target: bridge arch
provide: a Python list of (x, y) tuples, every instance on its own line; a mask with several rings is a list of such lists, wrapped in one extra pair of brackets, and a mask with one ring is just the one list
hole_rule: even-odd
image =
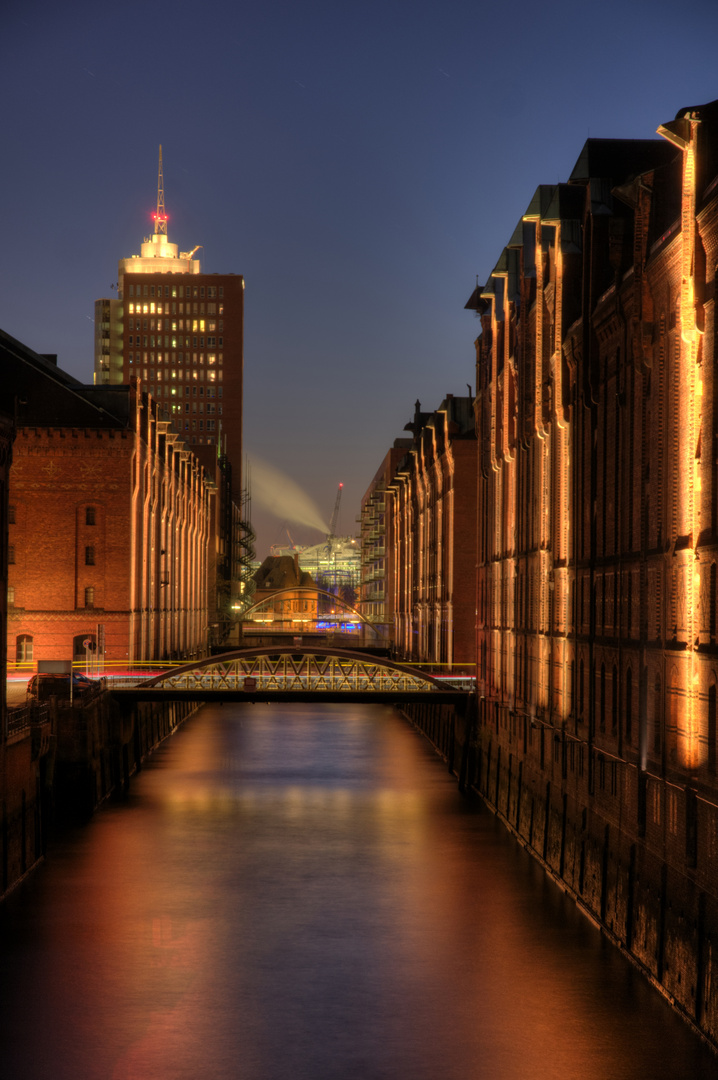
[(326, 647), (279, 647), (275, 645), (233, 651), (175, 668), (143, 683), (143, 689), (187, 691), (273, 693), (326, 694), (398, 695), (402, 696), (446, 694), (448, 689), (443, 682), (414, 667), (362, 652)]
[[(379, 631), (359, 610), (347, 603), (340, 597), (328, 591), (315, 586), (296, 586), (278, 590), (256, 601), (241, 614), (242, 623), (249, 622), (256, 626), (264, 623), (274, 629), (284, 628), (286, 632), (300, 632), (313, 624), (316, 630), (330, 629), (336, 631), (337, 627), (330, 624), (338, 622), (334, 616), (339, 616), (339, 632), (346, 633), (358, 632), (342, 628), (349, 623), (370, 631), (377, 640), (380, 636)], [(262, 615), (266, 613), (272, 615), (272, 619), (253, 618), (257, 614)], [(322, 603), (326, 604), (327, 610), (319, 610)], [(279, 612), (275, 609), (279, 602)]]

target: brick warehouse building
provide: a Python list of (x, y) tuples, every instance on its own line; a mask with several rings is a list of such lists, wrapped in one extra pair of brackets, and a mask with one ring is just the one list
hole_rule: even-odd
[(387, 488), (393, 480), (399, 463), (406, 455), (412, 444), (410, 439), (397, 439), (383, 461), (362, 499), (360, 515), (361, 545), (361, 583), (357, 607), (367, 621), (371, 623), (383, 643), (394, 643), (394, 629), (393, 594), (389, 589), (392, 574), (393, 522), (391, 511), (387, 513)]
[[(422, 412), (417, 401), (413, 419), (405, 428), (412, 432), (412, 440), (398, 440), (364, 497), (362, 511), (363, 613), (369, 615), (367, 604), (382, 603), (384, 614), (391, 613), (390, 643), (398, 656), (434, 666), (442, 673), (475, 674), (475, 592), (476, 448), (472, 399), (448, 395), (434, 413)], [(372, 589), (378, 575), (381, 590)]]
[(10, 472), (8, 542), (8, 659), (32, 668), (38, 659), (86, 659), (86, 640), (105, 663), (194, 656), (207, 649), (207, 558), (212, 484), (194, 455), (177, 438), (150, 395), (139, 392), (137, 387), (86, 387), (6, 335), (1, 335), (4, 393), (16, 400), (16, 435)]
[(478, 671), (481, 708), (473, 779), (506, 820), (690, 1019), (718, 1043), (718, 998), (711, 942), (718, 933), (718, 787), (716, 769), (718, 494), (715, 272), (718, 255), (718, 103), (683, 111), (650, 141), (588, 140), (567, 183), (539, 187), (485, 286), (467, 304), (482, 317), (477, 343), (478, 525)]

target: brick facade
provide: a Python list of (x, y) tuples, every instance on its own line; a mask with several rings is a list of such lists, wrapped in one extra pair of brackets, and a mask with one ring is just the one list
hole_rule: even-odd
[[(85, 641), (90, 641), (93, 661), (118, 664), (194, 656), (206, 651), (208, 632), (208, 556), (212, 489), (204, 468), (173, 432), (154, 399), (133, 387), (85, 388), (61, 372), (41, 372), (48, 384), (25, 395), (18, 414), (14, 459), (9, 482), (8, 661), (32, 671), (40, 659), (86, 659)], [(23, 372), (32, 365), (33, 354), (25, 350)], [(52, 415), (45, 413), (43, 403), (53, 396)]]
[[(363, 539), (365, 598), (369, 600), (367, 573), (375, 576), (379, 564), (385, 608), (393, 617), (391, 644), (398, 655), (434, 666), (439, 674), (475, 674), (475, 594), (476, 446), (471, 399), (448, 396), (434, 413), (421, 412), (418, 401), (412, 423), (407, 425), (414, 437), (401, 456), (397, 455), (365, 497), (363, 515), (367, 527)], [(374, 558), (377, 540), (385, 554)]]
[(488, 281), (469, 301), (483, 325), (476, 343), (477, 389), (479, 577), (477, 647), (480, 705), (476, 783), (510, 824), (696, 1024), (717, 1040), (718, 1004), (710, 940), (718, 930), (718, 787), (716, 772), (718, 473), (715, 440), (715, 270), (718, 252), (718, 107), (714, 104), (684, 113), (658, 130), (667, 141), (588, 140), (567, 183), (539, 187)]

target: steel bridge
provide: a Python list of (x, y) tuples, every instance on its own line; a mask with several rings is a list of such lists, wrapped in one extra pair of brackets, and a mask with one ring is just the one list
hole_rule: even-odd
[(108, 688), (115, 697), (124, 702), (157, 700), (228, 701), (266, 702), (275, 701), (296, 701), (400, 703), (410, 701), (459, 704), (466, 699), (466, 691), (451, 686), (414, 667), (395, 663), (387, 659), (344, 649), (308, 647), (279, 648), (272, 646), (234, 651), (186, 665), (150, 679), (118, 681)]

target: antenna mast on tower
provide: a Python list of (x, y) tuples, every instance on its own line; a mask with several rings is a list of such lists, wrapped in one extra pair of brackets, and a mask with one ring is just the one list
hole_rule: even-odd
[(164, 191), (162, 155), (162, 147), (160, 143), (159, 153), (157, 209), (154, 216), (155, 222), (155, 234), (163, 233), (167, 235), (167, 216), (165, 212)]

